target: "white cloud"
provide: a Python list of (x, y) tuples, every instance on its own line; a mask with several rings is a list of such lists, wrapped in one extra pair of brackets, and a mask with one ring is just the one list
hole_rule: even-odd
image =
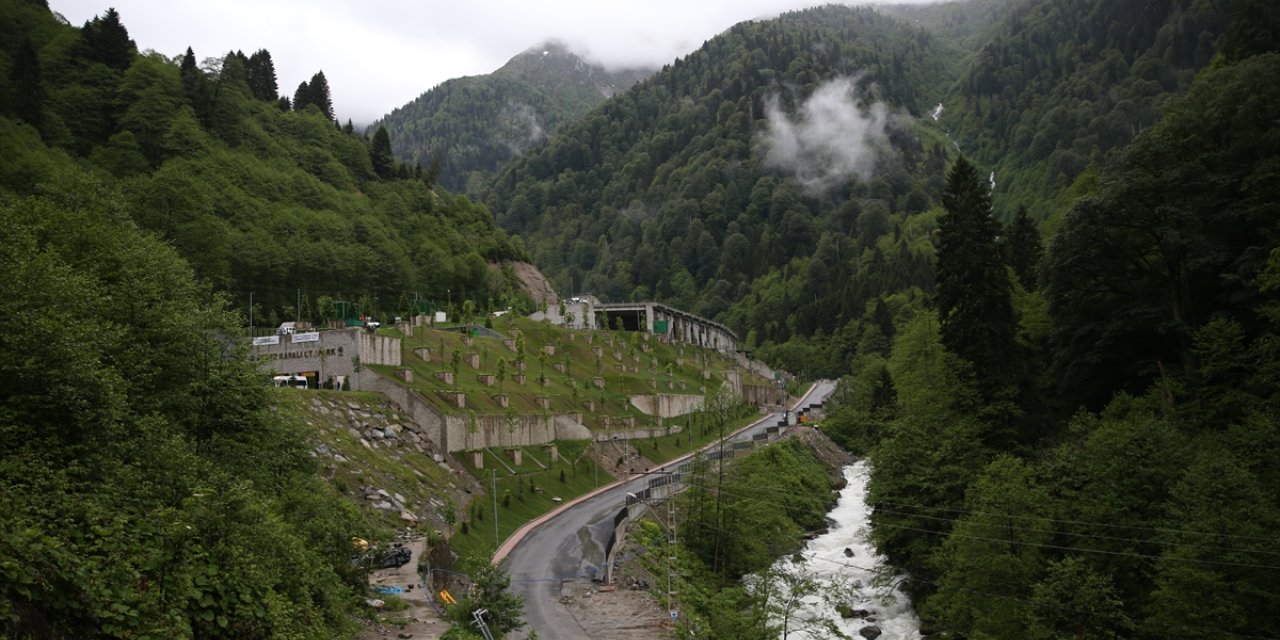
[(796, 117), (789, 117), (782, 109), (776, 96), (767, 105), (768, 128), (757, 141), (765, 149), (765, 165), (787, 172), (809, 192), (822, 192), (844, 181), (855, 177), (865, 181), (871, 177), (879, 150), (887, 146), (886, 127), (889, 120), (888, 108), (882, 102), (871, 102), (863, 98), (854, 78), (834, 79), (822, 85), (799, 107)]

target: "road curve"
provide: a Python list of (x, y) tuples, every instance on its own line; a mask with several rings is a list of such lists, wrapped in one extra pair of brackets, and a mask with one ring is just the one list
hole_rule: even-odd
[[(605, 571), (605, 546), (613, 530), (613, 518), (625, 504), (625, 494), (640, 492), (647, 487), (650, 476), (636, 474), (580, 497), (525, 525), (503, 544), (495, 554), (494, 561), (504, 563), (512, 579), (512, 591), (525, 597), (526, 631), (536, 631), (539, 637), (560, 640), (594, 640), (581, 627), (565, 606), (559, 602), (562, 580), (603, 578)], [(834, 391), (835, 382), (823, 380), (816, 383), (791, 407), (798, 412), (822, 402)], [(777, 424), (784, 414), (774, 412), (728, 436), (726, 440), (745, 440)], [(686, 455), (664, 464), (662, 468), (675, 466), (693, 454)], [(702, 450), (715, 447), (715, 442)]]

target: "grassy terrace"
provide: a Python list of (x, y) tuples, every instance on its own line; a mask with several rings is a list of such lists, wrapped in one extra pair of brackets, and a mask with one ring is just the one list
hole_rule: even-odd
[[(513, 338), (523, 350), (514, 352), (502, 339), (475, 337), (468, 346), (459, 332), (419, 327), (411, 338), (390, 327), (378, 332), (403, 338), (402, 368), (413, 371), (413, 382), (407, 384), (442, 413), (523, 414), (542, 413), (538, 398), (547, 397), (551, 413), (583, 412), (586, 426), (603, 431), (603, 417), (635, 417), (637, 427), (656, 426), (656, 421), (630, 405), (631, 396), (659, 393), (702, 395), (719, 389), (724, 381), (722, 372), (733, 367), (733, 362), (715, 351), (682, 345), (665, 345), (655, 338), (644, 342), (640, 333), (571, 331), (521, 318), (512, 320), (497, 320), (493, 330)], [(453, 372), (452, 356), (456, 350), (461, 358), (453, 384), (447, 383), (436, 374)], [(445, 392), (466, 393), (466, 408), (460, 409), (451, 403)], [(380, 373), (394, 378), (395, 367), (373, 366)], [(481, 374), (496, 376), (492, 387), (479, 380)], [(508, 396), (509, 408), (503, 408), (495, 397), (500, 394)], [(604, 389), (597, 388), (592, 382), (596, 376), (604, 380)], [(429, 360), (419, 356), (419, 348), (430, 349)], [(523, 363), (525, 380), (519, 383), (519, 363)], [(761, 385), (769, 383), (758, 377), (751, 381)], [(703, 377), (704, 369), (711, 372), (709, 380)], [(467, 357), (474, 356), (475, 368)]]
[[(410, 337), (389, 326), (378, 333), (402, 338), (402, 367), (413, 372), (412, 383), (395, 378), (396, 368), (377, 366), (372, 368), (414, 390), (444, 414), (542, 414), (539, 398), (547, 398), (549, 413), (582, 412), (584, 424), (596, 432), (607, 432), (603, 419), (611, 418), (613, 430), (619, 430), (620, 418), (634, 417), (636, 429), (659, 427), (659, 419), (644, 414), (629, 403), (632, 396), (660, 393), (698, 395), (717, 392), (725, 381), (723, 373), (737, 365), (716, 351), (669, 343), (630, 332), (572, 331), (522, 318), (495, 320), (493, 330), (517, 342), (514, 346), (498, 338), (472, 337), (468, 346), (462, 332), (419, 326)], [(506, 451), (485, 451), (483, 469), (475, 469), (469, 456), (458, 456), (468, 471), (481, 481), (488, 493), (496, 482), (498, 540), (504, 539), (526, 522), (571, 499), (615, 479), (596, 459), (615, 462), (625, 456), (623, 444), (616, 442), (559, 441), (559, 458), (553, 462), (542, 446), (522, 448), (522, 464), (516, 466)], [(720, 412), (702, 411), (662, 421), (663, 426), (681, 425), (682, 433), (631, 441), (631, 456), (639, 455), (656, 464), (682, 455), (758, 418), (758, 412), (751, 407), (739, 407)], [(460, 553), (489, 554), (495, 549), (494, 495), (477, 496), (468, 508), (458, 510), (451, 543)], [(450, 403), (449, 392), (466, 393), (466, 407), (461, 409)], [(460, 354), (453, 385), (438, 377), (438, 373), (454, 373), (453, 352)], [(748, 384), (770, 384), (769, 380), (743, 373)], [(503, 378), (490, 386), (479, 380), (485, 374)], [(503, 408), (495, 397), (501, 393), (508, 397), (509, 407)], [(525, 379), (519, 383), (517, 362), (523, 362)], [(596, 377), (604, 379), (603, 389), (592, 384)]]

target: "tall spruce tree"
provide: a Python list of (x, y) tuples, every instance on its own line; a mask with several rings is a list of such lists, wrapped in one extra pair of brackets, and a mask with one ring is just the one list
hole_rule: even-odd
[(136, 52), (136, 44), (129, 37), (127, 30), (121, 21), (119, 14), (114, 8), (109, 8), (103, 15), (86, 22), (80, 32), (80, 36), (75, 48), (76, 55), (93, 62), (98, 62), (120, 71), (126, 70), (132, 62)]
[(936, 274), (936, 284), (942, 342), (948, 350), (973, 364), (980, 388), (989, 390), (1001, 386), (1007, 379), (1014, 354), (1016, 322), (1010, 299), (1010, 286), (998, 241), (1001, 227), (992, 217), (989, 190), (972, 164), (962, 155), (949, 172), (943, 198), (946, 214), (939, 220), (939, 241)]
[(309, 104), (315, 104), (329, 121), (334, 119), (330, 89), (323, 71), (318, 71), (311, 79), (309, 86)]
[(270, 101), (276, 100), (278, 96), (278, 87), (276, 74), (273, 61), (268, 50), (260, 49), (251, 55), (246, 66), (247, 80), (252, 94), (257, 100)]
[(373, 169), (380, 178), (387, 179), (394, 176), (395, 166), (389, 135), (384, 126), (379, 126), (372, 139), (370, 151), (370, 158)]
[(303, 111), (311, 102), (311, 91), (308, 81), (302, 81), (295, 91), (292, 103), (293, 110), (298, 111)]
[(1014, 271), (1023, 287), (1030, 292), (1038, 288), (1037, 272), (1043, 253), (1043, 247), (1038, 229), (1029, 216), (1026, 207), (1020, 205), (1014, 218), (1006, 229), (1007, 255), (1008, 264)]

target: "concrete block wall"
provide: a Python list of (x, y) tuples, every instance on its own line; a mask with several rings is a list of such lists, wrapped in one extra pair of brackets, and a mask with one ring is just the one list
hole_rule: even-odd
[(566, 414), (528, 415), (507, 416), (503, 415), (443, 416), (444, 428), (443, 441), (436, 443), (449, 452), (486, 448), (504, 448), (550, 444), (556, 440), (591, 439), (591, 432), (582, 422), (581, 413)]
[(705, 397), (701, 395), (675, 394), (634, 395), (630, 399), (631, 405), (647, 415), (656, 415), (663, 418), (670, 418), (688, 414), (702, 409), (705, 405)]

